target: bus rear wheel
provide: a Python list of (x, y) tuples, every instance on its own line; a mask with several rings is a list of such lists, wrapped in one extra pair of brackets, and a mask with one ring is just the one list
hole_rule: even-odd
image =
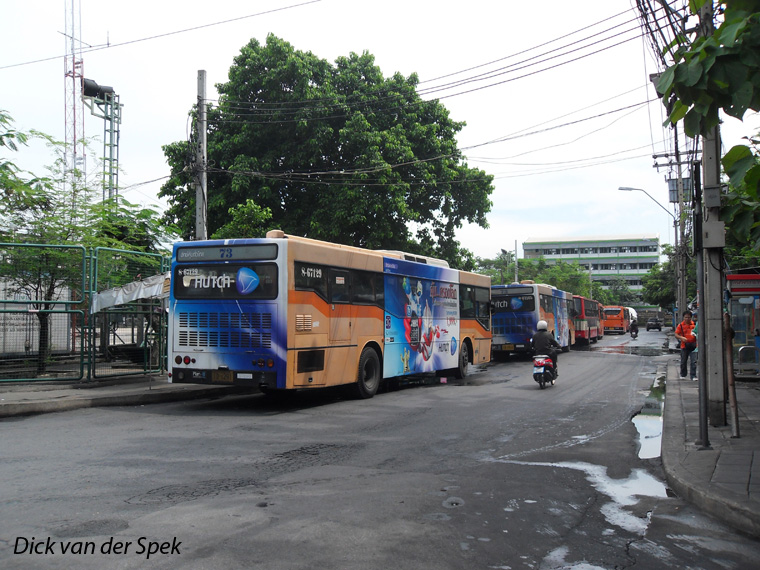
[(376, 393), (379, 387), (381, 379), (381, 374), (380, 361), (377, 352), (371, 348), (367, 347), (363, 351), (360, 358), (357, 377), (356, 390), (358, 397), (365, 399), (372, 398)]
[(460, 348), (459, 363), (457, 368), (455, 371), (455, 377), (460, 380), (465, 378), (467, 376), (469, 363), (469, 348), (467, 342), (462, 342)]

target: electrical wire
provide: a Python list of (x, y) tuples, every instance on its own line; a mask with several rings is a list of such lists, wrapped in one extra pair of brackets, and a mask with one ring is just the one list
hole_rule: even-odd
[[(173, 31), (128, 41), (111, 44), (102, 44), (78, 51), (82, 54), (101, 50), (129, 45), (195, 31), (207, 28), (226, 24), (296, 8), (315, 3), (321, 2), (323, 0), (306, 0), (300, 3), (278, 8), (262, 11), (257, 13), (230, 19)], [(0, 66), (1, 70), (30, 65), (68, 57), (67, 55), (59, 55), (36, 60)]]
[[(308, 110), (314, 112), (332, 112), (337, 108), (345, 109), (353, 100), (349, 94), (344, 100), (337, 102), (324, 98), (299, 101), (273, 102), (245, 102), (228, 99), (212, 100), (208, 101), (219, 101), (224, 111), (244, 111), (231, 114), (233, 118), (216, 119), (218, 124), (226, 123), (247, 122), (254, 124), (265, 124), (271, 121), (260, 121), (242, 120), (243, 117), (271, 117), (276, 115), (276, 122), (282, 123), (345, 118), (347, 114), (336, 114), (318, 117), (302, 117), (287, 119), (288, 115), (295, 115)], [(514, 73), (569, 55), (632, 31), (638, 31), (638, 28), (631, 28), (607, 38), (601, 39), (579, 48), (564, 52), (560, 51), (580, 42), (595, 38), (622, 25), (620, 24), (559, 48), (480, 75), (472, 76), (450, 83), (423, 88), (417, 90), (419, 97), (443, 92), (470, 84), (492, 79), (510, 73)], [(438, 97), (440, 99), (461, 95), (481, 89), (492, 87), (540, 73), (574, 62), (618, 46), (640, 37), (640, 33), (634, 36), (563, 62), (506, 80), (467, 90)], [(425, 100), (411, 102), (403, 101), (399, 106), (389, 107), (374, 106), (389, 101), (399, 102), (398, 93), (387, 93), (388, 86), (384, 87), (373, 94), (363, 93), (355, 97), (374, 97), (369, 101), (361, 101), (366, 106), (377, 111), (403, 107), (409, 105), (424, 105)], [(474, 69), (513, 57), (516, 53), (469, 69)], [(463, 72), (455, 72), (440, 77), (449, 77)], [(522, 54), (536, 48), (531, 48), (518, 53)], [(553, 40), (540, 45), (547, 45), (557, 40)], [(540, 61), (531, 61), (541, 57)], [(563, 37), (571, 36), (576, 31)]]

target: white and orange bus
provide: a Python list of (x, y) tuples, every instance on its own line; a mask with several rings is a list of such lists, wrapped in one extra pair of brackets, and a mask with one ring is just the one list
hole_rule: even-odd
[(445, 261), (398, 252), (370, 250), (287, 235), (275, 229), (264, 238), (183, 242), (174, 244), (169, 312), (169, 361), (171, 382), (251, 386), (269, 392), (353, 384), (359, 397), (372, 398), (383, 379), (422, 373), (451, 374), (460, 378), (467, 374), (469, 365), (485, 363), (490, 359), (490, 277), (451, 269)]

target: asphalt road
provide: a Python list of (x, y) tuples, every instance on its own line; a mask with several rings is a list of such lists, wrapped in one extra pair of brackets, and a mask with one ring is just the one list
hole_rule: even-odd
[(760, 557), (760, 544), (725, 527), (667, 492), (658, 458), (640, 459), (638, 431), (631, 419), (639, 412), (657, 379), (658, 364), (673, 356), (661, 356), (666, 334), (642, 331), (638, 340), (610, 336), (588, 350), (560, 355), (558, 384), (541, 391), (532, 379), (530, 361), (500, 362), (472, 374), (468, 382), (406, 386), (363, 401), (346, 398), (339, 390), (307, 393), (285, 402), (258, 395), (148, 406), (82, 410), (2, 420), (3, 440), (0, 468), (0, 565), (4, 568), (109, 568), (414, 569), (527, 568), (584, 570), (622, 568), (751, 568)]

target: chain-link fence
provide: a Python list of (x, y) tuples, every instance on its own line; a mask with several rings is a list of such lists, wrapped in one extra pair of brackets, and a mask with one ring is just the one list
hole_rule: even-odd
[(144, 284), (159, 277), (159, 285), (164, 279), (163, 274), (168, 270), (169, 260), (159, 255), (103, 248), (89, 251), (82, 246), (0, 243), (0, 381), (65, 380), (160, 372), (165, 369), (166, 339), (166, 313), (162, 300), (166, 287), (147, 289)]

